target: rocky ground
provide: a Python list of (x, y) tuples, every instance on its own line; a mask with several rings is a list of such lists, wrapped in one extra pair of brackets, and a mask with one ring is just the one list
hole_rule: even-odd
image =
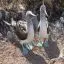
[[(62, 49), (63, 47), (64, 49), (64, 38), (63, 34), (64, 34), (62, 29), (62, 31), (58, 31), (58, 29), (57, 29), (52, 25), (50, 29), (51, 29), (49, 36), (49, 40), (48, 45), (50, 46), (46, 47), (45, 46), (41, 48), (35, 47), (32, 52), (31, 50), (27, 56), (23, 56), (22, 51), (21, 45), (15, 43), (11, 43), (10, 40), (9, 42), (7, 38), (2, 38), (4, 37), (0, 36), (0, 64), (64, 64), (64, 60), (62, 58), (58, 63), (58, 59), (57, 59), (59, 56), (60, 52)], [(55, 61), (52, 61), (53, 58)], [(52, 31), (54, 30), (57, 32)], [(57, 61), (55, 59), (56, 57)]]
[(26, 56), (26, 57), (22, 55), (21, 48), (16, 46), (16, 45), (11, 43), (8, 41), (4, 40), (0, 40), (0, 64), (44, 64), (42, 63), (47, 64), (45, 60), (42, 56), (43, 56), (41, 51), (41, 54), (40, 51), (40, 49), (39, 51), (36, 47), (36, 52), (34, 49), (34, 52), (30, 52), (29, 55)]

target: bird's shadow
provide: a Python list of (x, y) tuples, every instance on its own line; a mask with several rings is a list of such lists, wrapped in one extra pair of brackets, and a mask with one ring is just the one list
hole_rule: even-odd
[(27, 56), (26, 57), (29, 62), (29, 63), (36, 64), (47, 64), (43, 57), (39, 56), (41, 55), (34, 54), (31, 50), (31, 53)]
[(57, 45), (57, 42), (54, 42), (50, 37), (48, 41), (49, 47), (44, 47), (45, 51), (50, 59), (55, 58), (57, 58), (59, 56), (60, 52), (60, 51)]
[[(43, 57), (39, 56), (41, 55), (34, 54), (31, 50), (28, 55), (24, 56), (27, 60), (29, 63), (30, 64), (47, 64)], [(19, 43), (18, 46), (16, 43), (16, 45), (21, 51), (22, 54), (22, 47)]]

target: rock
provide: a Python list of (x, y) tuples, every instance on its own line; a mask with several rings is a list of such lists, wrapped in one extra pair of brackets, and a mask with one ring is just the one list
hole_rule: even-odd
[(64, 59), (62, 58), (54, 58), (56, 59), (52, 59), (49, 64), (64, 64)]

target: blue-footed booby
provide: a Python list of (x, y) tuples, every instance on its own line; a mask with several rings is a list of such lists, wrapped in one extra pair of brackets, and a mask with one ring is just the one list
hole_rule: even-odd
[(42, 43), (45, 41), (47, 40), (45, 39), (48, 39), (47, 29), (48, 27), (48, 21), (46, 16), (48, 16), (47, 12), (46, 11), (46, 6), (44, 5), (44, 1), (43, 3), (40, 7), (40, 21), (38, 27), (39, 28), (40, 28), (39, 32), (39, 36)]
[(33, 47), (32, 44), (31, 44), (34, 39), (34, 29), (32, 20), (36, 15), (31, 12), (32, 11), (27, 11), (26, 14), (27, 28), (27, 34), (28, 32), (27, 37), (25, 40), (20, 40), (20, 44), (22, 45), (23, 50), (23, 54), (26, 55), (27, 55), (30, 49), (31, 51)]
[(34, 37), (34, 29), (32, 19), (34, 16), (37, 16), (35, 15), (30, 11), (27, 11), (26, 14), (27, 27), (28, 35), (27, 34), (27, 39), (23, 40), (20, 41), (20, 44), (27, 43), (31, 43), (29, 42), (33, 41)]

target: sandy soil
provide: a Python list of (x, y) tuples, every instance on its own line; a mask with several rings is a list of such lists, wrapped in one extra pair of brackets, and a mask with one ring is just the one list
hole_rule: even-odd
[[(5, 40), (0, 40), (0, 64), (47, 64), (43, 57), (39, 53), (37, 54), (38, 51), (36, 50), (36, 52), (34, 53), (32, 52), (29, 53), (29, 55), (26, 56), (23, 56), (23, 54), (22, 55), (21, 48), (16, 46), (16, 45), (9, 42), (6, 42)], [(39, 55), (38, 55), (39, 54)]]

